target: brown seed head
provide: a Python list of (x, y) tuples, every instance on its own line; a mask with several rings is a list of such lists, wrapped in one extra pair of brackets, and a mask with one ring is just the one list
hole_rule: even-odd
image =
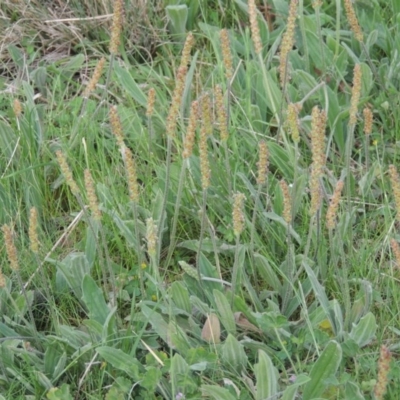
[(90, 80), (83, 93), (83, 98), (88, 98), (90, 95), (95, 89), (101, 77), (104, 67), (106, 59), (103, 56), (98, 62), (96, 66), (91, 79)]
[(397, 214), (396, 217), (399, 222), (400, 220), (400, 180), (399, 175), (395, 166), (390, 164), (389, 169), (389, 174), (393, 193), (395, 201)]
[(341, 180), (339, 180), (336, 185), (334, 192), (330, 201), (330, 202), (326, 216), (326, 225), (329, 230), (331, 230), (335, 228), (336, 224), (336, 220), (341, 194), (344, 186), (344, 182)]
[(349, 124), (354, 126), (357, 122), (357, 116), (358, 106), (360, 98), (361, 92), (361, 78), (362, 74), (360, 64), (356, 64), (354, 68), (353, 84), (352, 91), (350, 109), (349, 115), (350, 113)]
[(325, 139), (326, 119), (326, 115), (325, 111), (320, 111), (317, 105), (312, 109), (311, 122), (311, 144), (312, 158), (315, 171), (319, 178), (323, 173), (323, 169), (325, 165)]
[(313, 164), (311, 167), (311, 173), (309, 185), (310, 189), (311, 196), (310, 215), (313, 216), (319, 211), (321, 204), (322, 200), (322, 196), (320, 182), (320, 174), (319, 170), (321, 170)]
[(72, 173), (67, 162), (65, 157), (61, 150), (58, 150), (56, 153), (57, 160), (59, 164), (61, 171), (65, 178), (66, 182), (70, 188), (72, 193), (75, 195), (79, 195), (79, 190), (77, 185), (74, 179), (73, 178)]
[(10, 226), (5, 224), (2, 228), (5, 246), (8, 259), (12, 270), (17, 271), (19, 270), (19, 265), (18, 261), (17, 250), (15, 246), (12, 231), (10, 227)]
[(13, 101), (13, 108), (14, 114), (16, 118), (19, 118), (22, 112), (22, 107), (20, 102), (16, 97)]
[(365, 107), (363, 111), (364, 121), (364, 132), (366, 135), (370, 135), (372, 132), (373, 118), (373, 114), (370, 108), (369, 107)]
[(259, 144), (259, 160), (257, 164), (258, 169), (257, 178), (257, 183), (258, 185), (262, 185), (266, 182), (267, 178), (269, 163), (269, 156), (268, 147), (265, 141), (260, 141)]
[(262, 51), (262, 45), (259, 28), (257, 20), (257, 10), (255, 2), (255, 0), (249, 0), (248, 3), (248, 10), (250, 22), (250, 26), (252, 38), (254, 46), (255, 52), (258, 56)]
[(6, 280), (4, 274), (3, 275), (1, 268), (0, 270), (0, 288), (4, 288), (6, 285)]
[(281, 180), (280, 183), (281, 190), (283, 195), (283, 203), (284, 207), (283, 208), (283, 212), (282, 216), (286, 223), (290, 224), (291, 223), (292, 215), (291, 198), (288, 185), (287, 184), (285, 180)]
[(226, 29), (222, 29), (220, 32), (221, 47), (222, 51), (222, 56), (225, 69), (225, 74), (227, 81), (231, 81), (233, 74), (232, 54), (231, 54), (229, 37), (228, 32)]
[(245, 195), (242, 193), (237, 193), (233, 195), (234, 202), (232, 215), (233, 217), (233, 228), (235, 236), (239, 236), (242, 232), (244, 228), (245, 219), (243, 211), (243, 207), (245, 198)]
[(182, 156), (186, 159), (190, 157), (192, 154), (195, 139), (196, 127), (199, 115), (199, 106), (198, 101), (193, 101), (191, 105), (189, 120), (186, 132), (184, 143)]
[(294, 37), (296, 20), (297, 14), (298, 0), (291, 0), (289, 8), (289, 12), (286, 30), (282, 38), (280, 53), (280, 64), (279, 68), (280, 76), (280, 81), (282, 88), (287, 80), (289, 82), (290, 76), (288, 70), (288, 56), (293, 47), (294, 43)]
[(226, 110), (224, 106), (224, 101), (223, 96), (222, 89), (220, 85), (217, 85), (215, 89), (215, 95), (216, 107), (221, 139), (223, 141), (227, 141), (229, 136), (228, 132), (227, 121), (227, 114)]
[(201, 112), (202, 120), (206, 130), (207, 136), (211, 135), (213, 131), (212, 114), (212, 110), (211, 101), (210, 97), (208, 93), (206, 93), (202, 96), (201, 101)]
[(397, 269), (400, 269), (400, 247), (398, 243), (395, 239), (391, 238), (390, 241), (391, 248), (394, 255), (397, 266)]
[(123, 0), (114, 0), (113, 7), (114, 11), (111, 31), (111, 35), (109, 51), (113, 55), (117, 54), (120, 43), (120, 38), (122, 29), (123, 15)]
[(378, 375), (376, 384), (374, 390), (375, 400), (383, 400), (387, 389), (388, 380), (388, 376), (390, 369), (391, 353), (389, 349), (384, 345), (382, 345), (380, 351), (380, 357), (378, 363)]
[(109, 112), (109, 116), (111, 127), (112, 132), (114, 135), (117, 141), (118, 147), (122, 148), (125, 147), (124, 140), (124, 135), (121, 122), (120, 119), (118, 115), (117, 108), (116, 106), (111, 106)]
[(348, 21), (357, 41), (362, 42), (363, 40), (363, 34), (356, 15), (355, 11), (353, 7), (352, 0), (344, 0), (344, 7), (346, 11)]
[(210, 179), (211, 173), (209, 164), (207, 140), (208, 134), (204, 121), (202, 123), (200, 133), (199, 149), (200, 157), (200, 163), (202, 190), (207, 190), (210, 184)]
[(98, 199), (96, 193), (93, 179), (89, 169), (85, 169), (84, 174), (85, 186), (89, 203), (89, 208), (91, 209), (93, 217), (96, 220), (101, 220), (101, 212), (99, 206)]
[(153, 218), (150, 218), (146, 219), (146, 233), (147, 247), (149, 256), (153, 258), (154, 257), (156, 256), (156, 250), (158, 238), (157, 237), (157, 227), (154, 222)]
[(147, 106), (146, 115), (149, 119), (153, 114), (154, 110), (155, 98), (156, 93), (154, 88), (150, 88), (148, 94)]
[(302, 106), (298, 103), (291, 103), (288, 105), (287, 116), (287, 124), (290, 135), (291, 134), (292, 138), (295, 143), (298, 143), (300, 139), (299, 128), (299, 121), (298, 114)]
[(184, 46), (182, 53), (180, 67), (187, 67), (190, 62), (191, 57), (190, 53), (192, 48), (194, 44), (194, 37), (192, 32), (189, 32), (186, 38)]
[(35, 254), (38, 254), (39, 248), (39, 242), (37, 230), (38, 226), (38, 215), (36, 207), (32, 207), (30, 210), (29, 227), (29, 235), (30, 247), (31, 251)]

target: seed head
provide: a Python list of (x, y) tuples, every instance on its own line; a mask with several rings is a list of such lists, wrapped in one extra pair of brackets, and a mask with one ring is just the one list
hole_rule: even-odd
[(228, 32), (225, 28), (220, 31), (220, 36), (222, 53), (223, 61), (225, 69), (225, 75), (228, 82), (230, 82), (232, 78), (233, 74), (232, 54), (231, 54), (229, 37)]
[(400, 247), (398, 243), (395, 239), (392, 238), (390, 241), (391, 248), (393, 253), (394, 254), (398, 270), (400, 267)]
[(10, 226), (5, 224), (2, 228), (5, 246), (8, 259), (12, 270), (17, 271), (19, 270), (19, 265), (17, 253), (17, 249), (16, 249), (13, 237), (13, 234), (11, 229)]
[(257, 183), (258, 185), (262, 185), (266, 183), (267, 178), (269, 163), (269, 154), (267, 145), (265, 141), (260, 141), (259, 144), (259, 160), (257, 164), (258, 169), (257, 178)]
[(369, 107), (365, 107), (363, 111), (364, 121), (364, 132), (366, 135), (370, 135), (372, 132), (373, 118), (373, 114), (370, 108)]
[(232, 215), (233, 217), (233, 228), (235, 236), (239, 236), (242, 232), (244, 228), (245, 219), (243, 211), (243, 207), (245, 198), (245, 195), (242, 193), (237, 193), (233, 195), (234, 202)]
[(224, 101), (223, 96), (222, 89), (220, 85), (217, 85), (215, 89), (215, 95), (216, 107), (221, 139), (223, 141), (227, 141), (228, 137), (229, 137), (227, 123), (227, 114), (226, 110), (224, 106)]
[(67, 162), (65, 157), (61, 150), (58, 150), (56, 153), (57, 160), (59, 164), (62, 174), (63, 174), (66, 181), (71, 190), (71, 191), (74, 195), (78, 195), (79, 194), (79, 190), (77, 185), (74, 179), (73, 178), (72, 173)]
[(374, 390), (375, 400), (383, 400), (386, 392), (388, 381), (388, 376), (390, 369), (391, 354), (388, 348), (384, 345), (382, 345), (380, 351), (380, 357), (378, 363), (378, 375), (376, 384)]
[(111, 106), (109, 112), (109, 116), (111, 127), (112, 132), (114, 135), (117, 141), (118, 147), (123, 148), (125, 147), (124, 140), (124, 135), (121, 122), (119, 116), (118, 117), (117, 107), (115, 106)]
[(354, 68), (353, 85), (352, 90), (350, 110), (349, 115), (350, 113), (349, 124), (354, 126), (357, 122), (357, 116), (358, 106), (360, 98), (361, 92), (361, 78), (362, 74), (360, 64), (356, 64)]
[(148, 94), (147, 106), (146, 115), (149, 119), (153, 114), (154, 110), (155, 98), (155, 90), (154, 88), (150, 88)]
[(291, 103), (288, 105), (287, 118), (287, 124), (290, 135), (291, 134), (292, 138), (295, 143), (298, 143), (300, 139), (299, 128), (299, 120), (298, 116), (299, 112), (301, 109), (301, 105), (298, 103)]
[(199, 113), (199, 106), (198, 101), (193, 101), (191, 105), (189, 120), (187, 128), (184, 142), (183, 151), (182, 155), (185, 159), (190, 157), (192, 155), (193, 147), (195, 139), (196, 127), (198, 119)]
[(98, 62), (96, 66), (91, 79), (90, 80), (83, 93), (83, 98), (88, 98), (90, 95), (95, 89), (101, 77), (104, 67), (106, 59), (103, 56)]
[(356, 15), (355, 11), (353, 7), (352, 0), (344, 0), (344, 5), (346, 12), (348, 21), (357, 41), (362, 42), (363, 40), (363, 34)]
[(113, 7), (114, 11), (111, 31), (111, 35), (109, 51), (113, 55), (117, 54), (120, 43), (120, 39), (122, 27), (123, 17), (123, 0), (114, 0)]
[(199, 152), (200, 154), (200, 163), (202, 190), (207, 190), (210, 184), (210, 177), (211, 173), (209, 165), (208, 152), (207, 139), (208, 135), (205, 123), (202, 120), (202, 124), (200, 132)]
[(99, 206), (98, 199), (96, 193), (93, 179), (89, 169), (85, 169), (84, 174), (85, 186), (89, 203), (89, 206), (92, 212), (93, 218), (96, 220), (101, 220), (101, 212)]
[(262, 45), (259, 28), (257, 20), (257, 10), (255, 2), (255, 0), (249, 0), (248, 3), (248, 10), (250, 22), (250, 26), (252, 38), (254, 46), (255, 52), (258, 56), (262, 51)]
[(14, 114), (16, 118), (19, 118), (22, 112), (22, 107), (20, 102), (16, 97), (13, 102), (13, 108)]
[(29, 227), (29, 235), (30, 247), (31, 251), (35, 254), (38, 254), (39, 248), (39, 242), (37, 230), (38, 226), (38, 215), (36, 207), (32, 207), (30, 210)]
[(283, 197), (283, 203), (284, 205), (283, 212), (282, 216), (286, 223), (290, 224), (291, 223), (292, 215), (291, 198), (288, 185), (287, 184), (285, 180), (281, 180), (280, 182), (280, 186), (282, 191)]
[(339, 180), (336, 185), (335, 189), (330, 202), (326, 216), (326, 225), (329, 230), (331, 230), (335, 228), (336, 224), (336, 220), (341, 194), (342, 191), (344, 186), (344, 182), (341, 180)]
[(280, 65), (279, 69), (280, 75), (280, 82), (282, 87), (284, 86), (285, 82), (289, 80), (290, 78), (288, 71), (288, 56), (293, 47), (294, 43), (294, 37), (296, 20), (297, 14), (298, 0), (291, 0), (289, 8), (289, 12), (286, 30), (282, 38), (281, 48), (280, 53)]
[(389, 169), (389, 174), (393, 193), (395, 201), (397, 214), (396, 217), (399, 222), (400, 220), (400, 180), (399, 175), (395, 166), (390, 164)]
[(153, 258), (154, 257), (156, 256), (156, 250), (158, 238), (157, 237), (157, 227), (154, 222), (153, 218), (150, 218), (146, 219), (146, 233), (147, 247), (149, 256)]

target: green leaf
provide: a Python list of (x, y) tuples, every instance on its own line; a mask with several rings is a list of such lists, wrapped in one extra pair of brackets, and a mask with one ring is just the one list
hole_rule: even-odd
[(305, 375), (299, 375), (298, 377), (297, 375), (295, 382), (291, 385), (286, 388), (282, 396), (281, 400), (295, 400), (297, 395), (298, 388), (303, 385), (310, 381), (309, 377)]
[(188, 10), (187, 5), (184, 4), (180, 5), (170, 5), (165, 8), (167, 16), (169, 20), (170, 26), (172, 33), (179, 36), (182, 40), (185, 38), (186, 26), (188, 15)]
[(362, 394), (358, 385), (353, 382), (346, 382), (345, 391), (345, 397), (346, 399), (357, 400), (365, 400), (365, 398)]
[(173, 282), (170, 289), (171, 295), (171, 297), (173, 301), (177, 307), (178, 308), (188, 313), (191, 313), (191, 308), (189, 296), (187, 288), (183, 285), (183, 283), (179, 281), (174, 281), (176, 282)]
[(335, 341), (330, 341), (310, 371), (310, 376), (311, 380), (307, 383), (304, 389), (303, 396), (303, 400), (311, 400), (321, 396), (326, 388), (326, 380), (334, 376), (340, 364), (342, 356), (342, 351), (340, 345)]
[(136, 101), (142, 106), (145, 107), (147, 106), (147, 98), (146, 96), (135, 81), (131, 74), (123, 68), (116, 63), (114, 63), (114, 71), (118, 80), (120, 84), (132, 97)]
[(247, 364), (248, 359), (246, 354), (244, 350), (244, 347), (233, 335), (229, 334), (225, 342), (222, 347), (222, 355), (221, 357), (222, 363), (239, 374), (244, 370)]
[(69, 385), (68, 385), (64, 383), (60, 388), (55, 388), (55, 387), (49, 390), (46, 395), (47, 399), (52, 400), (73, 400), (73, 398), (71, 394), (70, 395)]
[(132, 378), (136, 381), (140, 379), (139, 375), (139, 371), (141, 366), (137, 359), (129, 355), (122, 351), (122, 350), (107, 346), (97, 347), (96, 350), (103, 359), (117, 369), (125, 372)]
[(179, 391), (179, 384), (182, 378), (186, 376), (191, 372), (187, 363), (180, 354), (176, 353), (171, 360), (170, 374), (171, 378), (172, 389), (175, 394)]
[(103, 326), (110, 311), (104, 299), (103, 293), (96, 283), (90, 275), (85, 275), (82, 284), (82, 298), (89, 311), (90, 318), (98, 322)]
[(357, 325), (353, 325), (353, 328), (350, 333), (350, 337), (361, 347), (368, 345), (373, 339), (375, 335), (377, 327), (375, 316), (369, 311), (364, 317), (362, 317)]
[(234, 315), (228, 300), (224, 294), (218, 290), (213, 291), (214, 298), (220, 318), (222, 324), (228, 333), (236, 334), (236, 325)]
[(259, 359), (258, 363), (254, 366), (254, 370), (256, 378), (256, 400), (264, 400), (268, 398), (274, 397), (278, 392), (278, 376), (277, 371), (272, 362), (269, 356), (263, 351), (260, 349), (258, 353)]
[(335, 315), (331, 309), (331, 306), (327, 297), (325, 291), (324, 287), (319, 283), (316, 276), (311, 268), (307, 263), (303, 261), (303, 264), (308, 275), (315, 295), (320, 303), (322, 308), (325, 312), (325, 316), (328, 318), (330, 323), (333, 330), (336, 335), (339, 333), (339, 326), (343, 326), (343, 321), (336, 322)]
[(203, 396), (209, 396), (213, 399), (218, 400), (237, 400), (237, 397), (233, 396), (227, 389), (214, 385), (203, 385), (202, 384), (201, 389)]

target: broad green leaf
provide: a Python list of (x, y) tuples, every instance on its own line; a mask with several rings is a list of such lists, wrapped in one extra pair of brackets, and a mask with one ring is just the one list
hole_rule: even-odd
[(171, 360), (170, 374), (171, 378), (171, 382), (174, 394), (175, 393), (177, 393), (179, 389), (179, 381), (181, 380), (182, 376), (187, 376), (190, 372), (189, 366), (185, 360), (180, 354), (176, 353)]
[(272, 362), (272, 361), (265, 351), (259, 350), (258, 355), (259, 359), (258, 363), (254, 366), (254, 370), (256, 379), (256, 400), (264, 400), (276, 396), (278, 392), (278, 376), (277, 371)]
[(85, 275), (82, 284), (82, 299), (89, 310), (89, 314), (90, 318), (98, 322), (103, 325), (105, 322), (110, 311), (105, 301), (102, 291), (90, 275)]
[[(170, 287), (171, 298), (177, 307), (182, 310), (188, 313), (191, 313), (191, 308), (189, 296), (187, 288), (183, 285), (183, 283), (179, 281), (176, 281), (172, 283), (171, 288)], [(196, 270), (195, 273), (197, 274)]]
[(136, 381), (140, 380), (139, 379), (140, 364), (138, 360), (122, 351), (122, 350), (107, 346), (104, 346), (96, 348), (97, 353), (108, 363), (110, 363), (113, 367), (117, 369), (125, 372), (132, 378)]
[(307, 263), (303, 261), (303, 264), (306, 271), (310, 280), (315, 295), (324, 311), (326, 316), (329, 320), (331, 324), (333, 330), (335, 334), (338, 334), (338, 325), (342, 326), (343, 322), (338, 323), (335, 319), (335, 316), (331, 309), (331, 306), (327, 297), (325, 291), (324, 287), (319, 283), (316, 276), (311, 268)]
[(70, 395), (69, 385), (64, 383), (62, 386), (58, 388), (54, 387), (47, 392), (46, 397), (47, 399), (52, 400), (73, 400), (73, 398), (71, 394)]
[(322, 395), (326, 387), (326, 380), (334, 376), (336, 373), (342, 358), (342, 351), (340, 345), (335, 341), (330, 341), (313, 366), (310, 372), (310, 376), (311, 380), (306, 384), (303, 393), (303, 400), (312, 400)]
[(233, 396), (228, 390), (219, 386), (213, 385), (203, 385), (202, 384), (201, 389), (203, 396), (207, 396), (213, 398), (211, 399), (220, 400), (237, 400), (237, 397)]
[(173, 34), (178, 35), (182, 40), (185, 38), (186, 26), (188, 15), (188, 7), (184, 4), (180, 5), (170, 5), (165, 8), (166, 13), (169, 21), (171, 30)]
[(350, 382), (346, 382), (345, 391), (345, 397), (346, 399), (357, 400), (365, 400), (365, 398), (362, 394), (360, 390), (360, 389), (356, 383), (349, 381)]
[(78, 298), (82, 298), (82, 283), (85, 275), (89, 274), (91, 269), (86, 257), (83, 253), (73, 252), (65, 257), (61, 262), (55, 262), (56, 264), (58, 277), (56, 281), (57, 283), (57, 289), (61, 291), (65, 289), (63, 286), (65, 282)]
[(372, 341), (375, 336), (376, 331), (377, 327), (375, 316), (369, 311), (364, 317), (362, 317), (357, 325), (353, 325), (353, 327), (350, 333), (350, 337), (361, 347), (368, 345)]
[(147, 106), (147, 97), (140, 88), (130, 73), (116, 63), (114, 63), (114, 71), (118, 80), (120, 84), (132, 97), (136, 101), (142, 106), (145, 107)]
[(247, 364), (247, 356), (244, 350), (244, 346), (240, 343), (238, 341), (233, 335), (229, 334), (227, 338), (222, 347), (222, 352), (221, 359), (223, 364), (227, 367), (235, 371), (239, 374), (244, 370)]
[(310, 381), (309, 377), (305, 375), (300, 375), (295, 377), (295, 382), (286, 388), (281, 399), (282, 400), (295, 400), (297, 395), (298, 388), (303, 385)]

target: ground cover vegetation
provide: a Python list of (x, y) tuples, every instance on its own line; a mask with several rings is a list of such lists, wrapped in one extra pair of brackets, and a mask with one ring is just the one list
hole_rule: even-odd
[(0, 223), (2, 227), (0, 286), (0, 399), (286, 399), (396, 399), (399, 391), (400, 217), (399, 136), (400, 106), (400, 1), (369, 0), (175, 1), (4, 1), (0, 5)]

